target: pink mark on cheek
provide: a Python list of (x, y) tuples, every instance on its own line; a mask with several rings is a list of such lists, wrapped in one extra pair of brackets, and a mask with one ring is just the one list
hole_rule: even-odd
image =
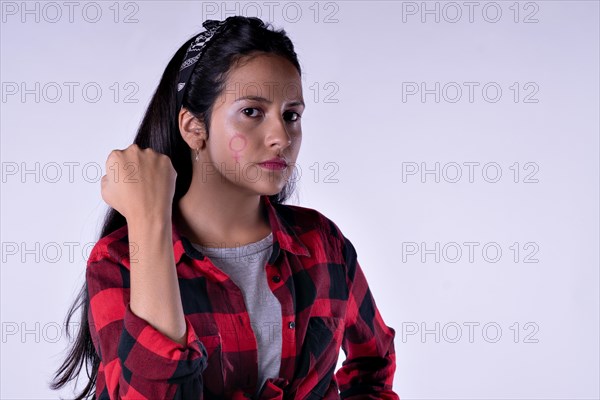
[(229, 143), (229, 147), (232, 152), (232, 155), (236, 162), (239, 162), (240, 154), (241, 151), (244, 150), (247, 144), (246, 139), (244, 136), (239, 133), (237, 133), (230, 139)]

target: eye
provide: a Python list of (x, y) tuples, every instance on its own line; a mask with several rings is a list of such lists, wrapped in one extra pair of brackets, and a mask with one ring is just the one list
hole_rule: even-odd
[(295, 112), (287, 112), (283, 115), (290, 117), (289, 118), (288, 120), (294, 122), (298, 121), (301, 117), (301, 116), (299, 113)]
[(250, 107), (251, 108), (246, 108), (242, 110), (243, 113), (252, 118), (253, 118), (259, 115), (255, 114), (253, 115), (249, 115), (249, 114), (253, 114), (252, 112), (248, 113), (247, 111), (255, 111), (259, 112), (260, 110), (258, 108), (254, 108)]

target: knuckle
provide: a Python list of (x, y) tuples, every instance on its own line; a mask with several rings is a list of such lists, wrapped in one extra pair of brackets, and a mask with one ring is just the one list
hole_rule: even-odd
[(108, 155), (106, 160), (106, 164), (107, 164), (118, 157), (118, 150), (112, 150)]

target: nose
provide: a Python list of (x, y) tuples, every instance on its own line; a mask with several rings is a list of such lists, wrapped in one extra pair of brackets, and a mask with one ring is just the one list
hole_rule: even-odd
[(280, 115), (276, 117), (273, 117), (267, 129), (266, 139), (265, 137), (266, 142), (269, 147), (278, 147), (285, 148), (289, 146), (292, 142), (291, 136), (289, 135), (285, 120), (284, 121), (283, 116)]

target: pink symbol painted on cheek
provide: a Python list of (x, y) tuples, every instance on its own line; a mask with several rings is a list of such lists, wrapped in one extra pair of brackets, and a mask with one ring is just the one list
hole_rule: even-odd
[(238, 133), (237, 133), (230, 139), (229, 143), (229, 147), (233, 154), (233, 158), (234, 158), (236, 162), (239, 162), (240, 155), (239, 154), (241, 151), (245, 149), (247, 142), (246, 143), (246, 138), (242, 135)]

